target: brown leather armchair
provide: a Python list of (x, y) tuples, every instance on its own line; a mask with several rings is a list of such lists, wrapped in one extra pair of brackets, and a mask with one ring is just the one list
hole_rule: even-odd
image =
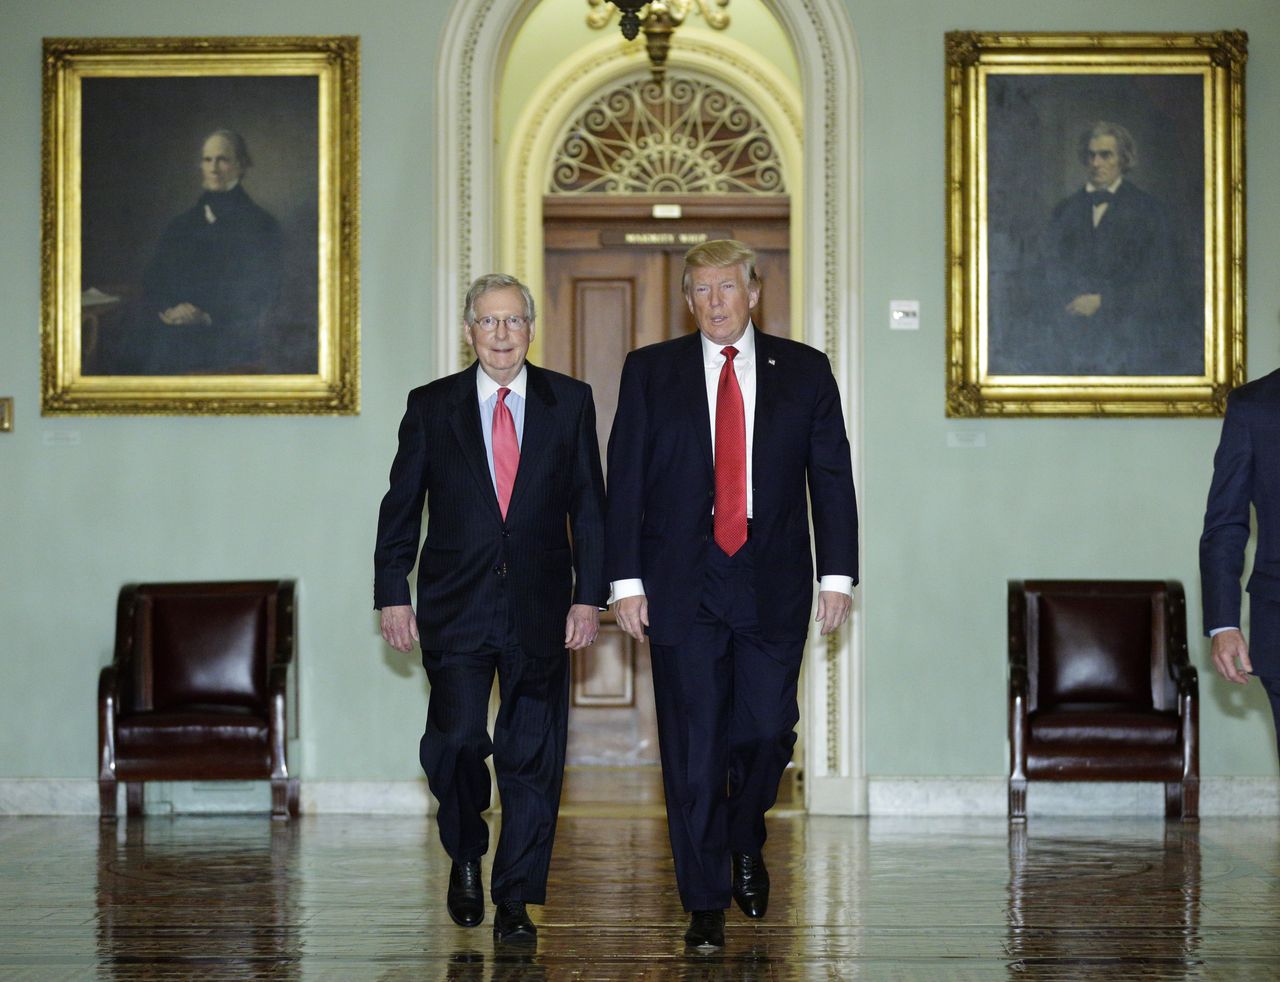
[(1011, 758), (1009, 821), (1025, 821), (1027, 780), (1164, 781), (1166, 818), (1198, 820), (1198, 675), (1187, 659), (1185, 593), (1177, 581), (1010, 581), (1008, 587), (1009, 699), (1008, 714)]
[(295, 655), (295, 609), (293, 580), (125, 585), (119, 594), (114, 662), (101, 671), (99, 683), (99, 782), (101, 817), (108, 822), (116, 818), (116, 781), (125, 781), (129, 815), (142, 814), (144, 781), (270, 779), (273, 818), (298, 815), (298, 781), (289, 774), (286, 757), (288, 714), (288, 674)]

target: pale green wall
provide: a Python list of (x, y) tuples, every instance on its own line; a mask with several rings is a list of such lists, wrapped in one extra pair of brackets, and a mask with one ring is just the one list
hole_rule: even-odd
[[(1275, 745), (1265, 698), (1256, 686), (1244, 695), (1209, 675), (1206, 644), (1200, 641), (1197, 542), (1220, 420), (948, 420), (944, 418), (944, 33), (948, 30), (1138, 30), (1195, 31), (1243, 28), (1251, 34), (1247, 79), (1248, 142), (1249, 374), (1253, 378), (1280, 365), (1280, 290), (1274, 268), (1280, 247), (1280, 146), (1274, 124), (1280, 105), (1280, 4), (1225, 0), (1210, 8), (1195, 0), (958, 3), (854, 0), (850, 4), (862, 62), (863, 267), (865, 460), (865, 569), (867, 766), (872, 775), (993, 775), (1005, 772), (1005, 581), (1018, 576), (1090, 576), (1178, 578), (1187, 586), (1193, 661), (1201, 667), (1203, 772), (1208, 775), (1276, 774)], [(885, 314), (892, 298), (919, 298), (923, 325), (919, 333), (889, 332)], [(985, 449), (948, 450), (945, 437), (955, 431), (984, 433)]]
[[(0, 263), (0, 394), (16, 398), (17, 428), (0, 446), (0, 777), (91, 777), (94, 773), (96, 670), (110, 658), (115, 593), (126, 580), (280, 575), (299, 578), (304, 778), (343, 779), (414, 778), (425, 687), (415, 662), (384, 649), (369, 610), (371, 540), (405, 392), (431, 372), (434, 65), (445, 0), (279, 0), (273, 3), (8, 0), (0, 10), (0, 132), (0, 237), (5, 262)], [(1196, 544), (1217, 421), (949, 421), (943, 418), (943, 32), (955, 28), (1247, 29), (1252, 36), (1248, 81), (1249, 138), (1250, 376), (1280, 365), (1280, 285), (1270, 270), (1280, 250), (1280, 138), (1267, 122), (1280, 113), (1280, 8), (1272, 3), (1224, 0), (1208, 15), (1192, 0), (1143, 0), (1126, 3), (983, 0), (969, 3), (849, 0), (862, 63), (865, 483), (861, 490), (867, 546), (861, 602), (867, 626), (867, 761), (871, 775), (999, 775), (1004, 769), (1004, 580), (1019, 575), (1175, 576), (1185, 581), (1196, 604)], [(42, 418), (38, 415), (40, 40), (43, 35), (218, 34), (360, 34), (362, 41), (362, 414), (351, 418)], [(1203, 762), (1206, 775), (1275, 773), (1265, 705), (1255, 690), (1243, 698), (1204, 678)], [(923, 330), (891, 334), (884, 324), (889, 298), (919, 298)], [(982, 450), (948, 450), (945, 435), (956, 430), (986, 434)], [(77, 446), (45, 445), (75, 432)]]

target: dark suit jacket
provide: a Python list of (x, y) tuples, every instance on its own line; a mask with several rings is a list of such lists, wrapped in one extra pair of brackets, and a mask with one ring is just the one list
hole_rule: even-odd
[(374, 600), (376, 608), (411, 602), (407, 578), (418, 550), (421, 515), (425, 498), (429, 524), (419, 560), (417, 621), (424, 650), (474, 651), (484, 645), (503, 576), (513, 602), (516, 633), (526, 653), (545, 656), (562, 652), (566, 616), (571, 602), (603, 606), (609, 592), (603, 574), (603, 525), (604, 493), (591, 389), (583, 382), (529, 365), (521, 457), (505, 523), (501, 515), (487, 462), (477, 399), (475, 365), (409, 393), (387, 491), (381, 505), (376, 543)]
[[(651, 641), (666, 645), (678, 643), (690, 627), (698, 608), (712, 531), (714, 465), (700, 334), (695, 333), (630, 352), (623, 367), (617, 411), (608, 447), (609, 489), (606, 528), (608, 580), (643, 578), (648, 599)], [(761, 629), (770, 640), (802, 639), (807, 633), (814, 573), (809, 534), (806, 482), (812, 502), (818, 574), (858, 575), (857, 516), (850, 455), (836, 382), (826, 356), (806, 345), (756, 332), (756, 402), (752, 458), (753, 504), (752, 540)]]
[[(1200, 374), (1203, 370), (1202, 318), (1197, 276), (1203, 274), (1189, 264), (1180, 247), (1176, 226), (1167, 206), (1125, 178), (1096, 228), (1092, 224), (1093, 207), (1084, 188), (1059, 202), (1051, 215), (1044, 245), (1044, 315), (1033, 319), (1042, 333), (1048, 323), (1057, 368), (1039, 367), (1040, 371), (1111, 374)], [(1065, 305), (1081, 294), (1100, 294), (1103, 303), (1096, 314), (1088, 318), (1064, 314)]]
[[(1200, 547), (1204, 630), (1241, 624), (1241, 581), (1245, 550), (1250, 534), (1250, 503), (1257, 514), (1257, 539), (1253, 570), (1247, 586), (1251, 596), (1280, 604), (1280, 370), (1239, 387), (1230, 394), (1214, 467)], [(1280, 651), (1257, 650), (1256, 644), (1250, 651), (1255, 670), (1269, 666), (1274, 674), (1280, 673)]]

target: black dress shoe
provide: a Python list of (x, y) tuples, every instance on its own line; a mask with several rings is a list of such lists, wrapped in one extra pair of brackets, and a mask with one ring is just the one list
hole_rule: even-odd
[(496, 905), (494, 919), (494, 932), (495, 940), (502, 943), (515, 943), (530, 944), (536, 942), (537, 928), (529, 918), (524, 901), (504, 901)]
[(684, 936), (685, 945), (700, 947), (724, 947), (724, 910), (691, 911), (690, 925)]
[(459, 926), (474, 927), (483, 921), (484, 901), (479, 860), (452, 864), (447, 895), (447, 908), (451, 917)]
[(767, 911), (770, 885), (769, 876), (761, 854), (732, 853), (733, 879), (732, 891), (735, 900), (745, 915), (751, 918), (762, 918)]

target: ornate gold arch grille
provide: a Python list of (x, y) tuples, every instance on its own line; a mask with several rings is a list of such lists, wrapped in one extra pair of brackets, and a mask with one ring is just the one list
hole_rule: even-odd
[(737, 97), (699, 79), (685, 77), (661, 81), (633, 80), (598, 96), (573, 120), (554, 159), (549, 194), (712, 194), (741, 193), (774, 195), (786, 193), (781, 160), (767, 129), (757, 115)]

